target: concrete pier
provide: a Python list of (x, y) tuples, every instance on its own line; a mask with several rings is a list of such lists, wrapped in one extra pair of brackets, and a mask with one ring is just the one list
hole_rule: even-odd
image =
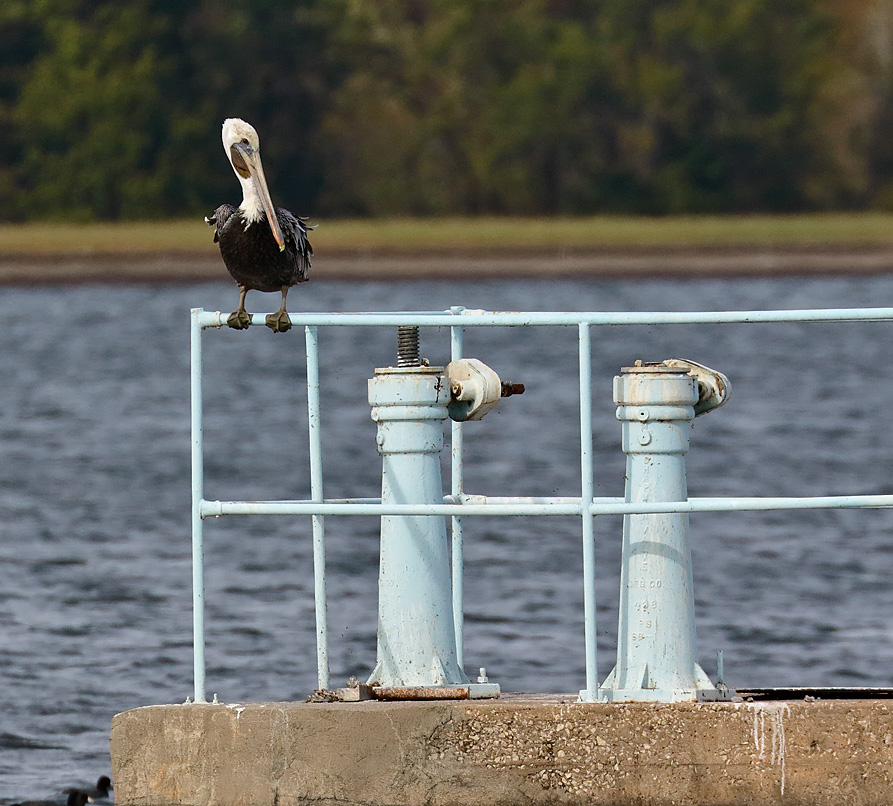
[(704, 703), (577, 703), (572, 695), (507, 695), (493, 701), (202, 704), (151, 706), (118, 714), (112, 722), (111, 747), (117, 806), (206, 806), (286, 806), (311, 802), (371, 806), (505, 806), (521, 804), (611, 804), (750, 806), (765, 804), (868, 806), (893, 802), (893, 700), (837, 700)]

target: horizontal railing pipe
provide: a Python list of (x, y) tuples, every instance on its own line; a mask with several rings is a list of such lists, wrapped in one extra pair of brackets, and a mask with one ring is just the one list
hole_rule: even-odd
[[(498, 312), (465, 310), (457, 312), (331, 313), (288, 313), (294, 326), (369, 326), (373, 327), (409, 325), (440, 327), (453, 327), (460, 318), (463, 326), (564, 326), (595, 325), (647, 325), (810, 322), (893, 321), (893, 308), (879, 308), (790, 310), (642, 312)], [(198, 320), (203, 328), (219, 328), (225, 326), (228, 313), (203, 311)], [(252, 325), (265, 325), (265, 314), (252, 314)]]
[(416, 516), (425, 515), (438, 516), (467, 515), (517, 516), (526, 515), (580, 515), (582, 511), (579, 500), (573, 504), (361, 504), (335, 504), (304, 501), (203, 501), (201, 510), (203, 518), (230, 515), (339, 515), (368, 516), (395, 515)]
[(718, 498), (700, 497), (681, 502), (664, 502), (645, 504), (617, 504), (595, 500), (589, 509), (595, 515), (619, 514), (693, 513), (698, 512), (729, 512), (814, 509), (876, 509), (893, 507), (893, 494), (884, 495), (858, 495), (802, 497), (740, 497)]
[[(581, 515), (583, 511), (580, 498), (536, 499), (513, 499), (502, 497), (493, 501), (476, 496), (473, 503), (416, 504), (383, 504), (376, 500), (368, 499), (314, 502), (306, 500), (280, 501), (202, 501), (200, 510), (202, 518), (235, 515), (347, 515), (356, 516), (411, 515), (452, 516), (457, 515), (484, 516)], [(696, 498), (675, 502), (628, 502), (618, 498), (595, 498), (589, 507), (591, 515), (611, 515), (821, 509), (876, 509), (893, 507), (893, 495), (851, 495), (847, 496), (802, 497)]]
[[(577, 496), (556, 497), (530, 496), (517, 497), (503, 496), (463, 495), (460, 500), (453, 496), (444, 496), (444, 503), (449, 503), (466, 505), (475, 504), (536, 504), (567, 505), (572, 504), (576, 506), (580, 505), (581, 498)], [(602, 500), (623, 501), (621, 498)]]

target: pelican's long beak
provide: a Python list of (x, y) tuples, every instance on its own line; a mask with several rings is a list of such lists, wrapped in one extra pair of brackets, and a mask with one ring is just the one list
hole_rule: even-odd
[(249, 145), (241, 142), (232, 145), (230, 150), (233, 166), (242, 177), (251, 179), (264, 209), (274, 238), (281, 252), (285, 249), (284, 237), (278, 223), (274, 208), (267, 185), (259, 153)]

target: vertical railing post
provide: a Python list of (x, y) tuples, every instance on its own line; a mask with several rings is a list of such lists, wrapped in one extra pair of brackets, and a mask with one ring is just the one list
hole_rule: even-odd
[[(324, 501), (323, 488), (322, 461), (320, 426), (320, 397), (318, 335), (316, 326), (305, 326), (305, 335), (307, 362), (308, 418), (311, 498), (315, 503)], [(326, 586), (325, 573), (325, 540), (324, 515), (312, 515), (314, 579), (314, 593), (316, 628), (317, 662), (317, 689), (327, 690), (329, 686)]]
[(202, 310), (194, 307), (191, 311), (190, 366), (191, 370), (190, 398), (191, 407), (192, 536), (193, 608), (194, 688), (194, 702), (206, 702), (205, 686), (204, 576), (203, 543), (203, 525), (201, 513), (201, 506), (203, 499), (203, 436), (202, 413), (202, 329), (199, 319)]
[(579, 337), (579, 366), (581, 502), (583, 565), (584, 627), (586, 689), (580, 692), (580, 701), (591, 702), (598, 700), (596, 609), (594, 542), (594, 524), (591, 509), (594, 493), (592, 446), (593, 437), (591, 403), (591, 345), (589, 324), (580, 323), (578, 327)]
[[(451, 518), (451, 561), (453, 617), (456, 640), (457, 663), (460, 669), (464, 669), (464, 601), (463, 558), (463, 535), (462, 520), (459, 515)], [(463, 431), (461, 422), (453, 420), (451, 424), (451, 493), (455, 500), (459, 501), (464, 490), (463, 477)], [(450, 328), (451, 338), (451, 361), (455, 361), (463, 357), (463, 327), (454, 325)], [(459, 313), (464, 308), (453, 308), (453, 313)]]

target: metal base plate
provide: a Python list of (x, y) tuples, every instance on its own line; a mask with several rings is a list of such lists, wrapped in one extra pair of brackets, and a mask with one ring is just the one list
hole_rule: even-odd
[(495, 683), (474, 683), (457, 686), (415, 687), (395, 687), (373, 686), (372, 691), (376, 699), (391, 700), (481, 699), (499, 698), (500, 694), (500, 685)]
[[(698, 702), (731, 701), (737, 694), (736, 690), (725, 688), (714, 689), (681, 689), (677, 690), (651, 689), (628, 689), (624, 690), (610, 689), (599, 689), (598, 696), (598, 701), (619, 703), (626, 702)], [(580, 694), (581, 700), (587, 701), (583, 698), (591, 693), (582, 690)]]

